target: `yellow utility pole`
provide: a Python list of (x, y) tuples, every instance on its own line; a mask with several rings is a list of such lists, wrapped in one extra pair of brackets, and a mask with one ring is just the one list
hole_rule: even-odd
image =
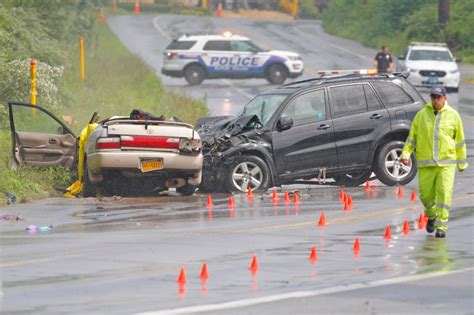
[(206, 9), (207, 9), (207, 0), (201, 0), (201, 8)]
[(293, 0), (292, 14), (293, 18), (297, 18), (298, 14), (298, 2), (300, 1), (296, 0)]
[(84, 81), (85, 79), (85, 70), (84, 53), (84, 40), (83, 36), (80, 36), (80, 68), (81, 80)]
[[(35, 105), (36, 105), (37, 101), (36, 95), (37, 97), (36, 77), (36, 61), (33, 59), (30, 64), (30, 73), (31, 81), (30, 100), (30, 104)], [(36, 114), (36, 110), (34, 107), (32, 111), (34, 117)]]

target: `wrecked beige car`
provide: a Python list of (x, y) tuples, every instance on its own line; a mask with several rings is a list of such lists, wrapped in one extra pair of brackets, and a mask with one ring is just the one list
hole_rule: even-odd
[[(101, 121), (95, 125), (84, 146), (85, 155), (83, 165), (83, 179), (82, 194), (86, 197), (95, 196), (98, 190), (107, 195), (117, 194), (124, 195), (148, 193), (156, 193), (169, 188), (175, 188), (181, 194), (192, 195), (201, 182), (203, 160), (201, 139), (192, 126), (176, 119), (169, 121), (138, 110), (133, 110), (130, 116), (116, 116)], [(27, 104), (10, 102), (9, 107), (10, 122), (12, 135), (14, 164), (18, 166), (24, 164), (38, 166), (65, 166), (71, 168), (77, 167), (79, 140), (65, 124), (44, 108)], [(91, 124), (96, 117), (92, 117)]]

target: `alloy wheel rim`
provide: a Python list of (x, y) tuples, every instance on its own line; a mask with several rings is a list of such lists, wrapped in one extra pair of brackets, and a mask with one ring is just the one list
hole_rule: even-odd
[(247, 191), (249, 186), (252, 190), (258, 189), (261, 185), (263, 177), (263, 173), (260, 167), (256, 164), (252, 162), (243, 162), (238, 164), (233, 170), (232, 175), (232, 183), (234, 187), (243, 192)]
[(401, 180), (409, 175), (413, 166), (410, 158), (409, 161), (409, 165), (405, 166), (401, 161), (400, 157), (402, 152), (402, 148), (396, 148), (389, 151), (385, 158), (385, 169), (388, 174), (392, 177), (397, 180)]

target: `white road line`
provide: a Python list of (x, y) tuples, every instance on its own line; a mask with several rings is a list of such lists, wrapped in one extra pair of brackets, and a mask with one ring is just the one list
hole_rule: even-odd
[(169, 40), (171, 40), (171, 37), (160, 27), (158, 23), (158, 18), (160, 17), (155, 17), (153, 20), (153, 24), (156, 29), (166, 38)]
[(310, 291), (299, 291), (282, 294), (256, 298), (246, 299), (228, 302), (216, 304), (212, 304), (188, 307), (138, 313), (138, 315), (166, 315), (189, 314), (223, 310), (247, 307), (253, 305), (280, 301), (282, 300), (298, 298), (313, 297), (321, 295), (338, 293), (361, 289), (383, 286), (432, 278), (474, 270), (474, 267), (450, 272), (441, 272), (418, 275), (413, 275), (395, 278), (356, 283), (347, 285), (342, 285)]

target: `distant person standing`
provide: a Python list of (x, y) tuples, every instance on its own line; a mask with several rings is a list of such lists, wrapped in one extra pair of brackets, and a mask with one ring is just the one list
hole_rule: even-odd
[(382, 51), (378, 52), (374, 59), (374, 65), (377, 69), (378, 73), (391, 73), (393, 70), (393, 60), (391, 55), (388, 51), (387, 47), (385, 45), (381, 47)]

